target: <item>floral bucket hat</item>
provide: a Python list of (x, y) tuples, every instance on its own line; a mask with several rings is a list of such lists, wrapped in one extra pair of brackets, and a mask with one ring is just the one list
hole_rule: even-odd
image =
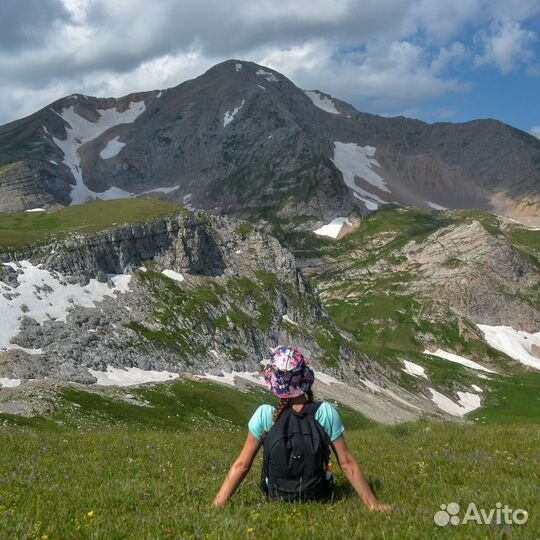
[(280, 398), (291, 398), (299, 396), (310, 389), (314, 381), (314, 372), (309, 366), (309, 362), (296, 348), (287, 346), (280, 346), (273, 351), (271, 358), (264, 371), (264, 377), (266, 384), (275, 395)]

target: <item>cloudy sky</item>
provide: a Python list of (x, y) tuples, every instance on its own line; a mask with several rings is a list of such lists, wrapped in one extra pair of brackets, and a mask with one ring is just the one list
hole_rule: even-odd
[(320, 89), (355, 105), (360, 110), (386, 115), (405, 115), (429, 121), (462, 121), (483, 117), (496, 118), (540, 136), (540, 2), (536, 0), (127, 0), (0, 0), (0, 124), (26, 115), (71, 92), (99, 96), (119, 96), (135, 91), (168, 88), (198, 75), (216, 63), (231, 58), (250, 60), (277, 69), (303, 88)]

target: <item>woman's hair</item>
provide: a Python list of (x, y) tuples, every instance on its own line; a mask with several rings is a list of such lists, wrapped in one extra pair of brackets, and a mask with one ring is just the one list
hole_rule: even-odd
[[(284, 410), (290, 406), (291, 398), (281, 398), (273, 414), (273, 418), (274, 424), (279, 419)], [(314, 401), (313, 392), (311, 389), (305, 391), (307, 399), (307, 403), (311, 403)]]
[(281, 398), (273, 414), (273, 419), (274, 423), (279, 419), (284, 410), (290, 406), (290, 399), (288, 398)]

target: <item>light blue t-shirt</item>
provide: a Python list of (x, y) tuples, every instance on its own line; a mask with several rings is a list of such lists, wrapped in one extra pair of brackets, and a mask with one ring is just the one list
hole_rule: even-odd
[[(315, 418), (321, 425), (329, 436), (332, 442), (338, 439), (344, 432), (344, 427), (338, 412), (332, 404), (323, 401), (315, 413)], [(263, 432), (268, 432), (273, 423), (273, 414), (276, 407), (266, 404), (258, 407), (248, 423), (248, 428), (252, 435), (262, 442)]]

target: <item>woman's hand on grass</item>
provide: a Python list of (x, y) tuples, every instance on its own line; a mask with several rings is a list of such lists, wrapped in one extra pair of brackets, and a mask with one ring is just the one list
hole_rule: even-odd
[(376, 512), (386, 512), (391, 510), (392, 509), (391, 505), (377, 503), (368, 507), (370, 510)]

